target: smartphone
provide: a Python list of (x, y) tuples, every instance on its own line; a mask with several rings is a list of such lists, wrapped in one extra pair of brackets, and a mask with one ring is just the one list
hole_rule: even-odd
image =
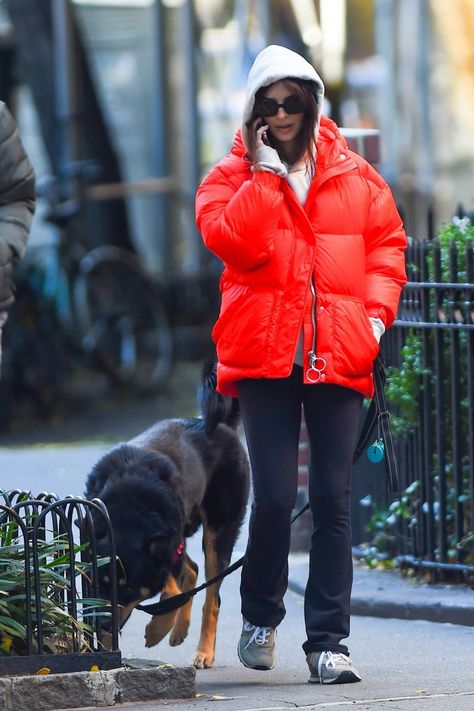
[[(270, 144), (269, 137), (268, 139), (267, 131), (264, 131), (262, 135), (262, 140), (265, 145), (269, 146)], [(262, 117), (261, 120), (260, 126), (265, 124), (264, 120)]]

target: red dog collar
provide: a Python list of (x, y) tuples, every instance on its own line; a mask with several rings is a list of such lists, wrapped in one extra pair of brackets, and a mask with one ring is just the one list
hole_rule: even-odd
[(182, 538), (171, 558), (171, 564), (174, 565), (182, 556), (184, 549), (185, 544), (183, 539)]

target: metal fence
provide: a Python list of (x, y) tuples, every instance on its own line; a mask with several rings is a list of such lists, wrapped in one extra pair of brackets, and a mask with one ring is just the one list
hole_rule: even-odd
[[(52, 672), (83, 671), (92, 668), (109, 669), (121, 666), (121, 655), (118, 649), (118, 622), (116, 592), (116, 568), (114, 542), (107, 511), (101, 502), (69, 497), (60, 500), (53, 494), (42, 493), (33, 499), (28, 492), (0, 492), (4, 502), (0, 504), (0, 544), (2, 552), (0, 564), (0, 649), (0, 675), (34, 673), (41, 669)], [(101, 565), (107, 565), (114, 600), (105, 601), (100, 598), (98, 570)], [(96, 543), (96, 527), (99, 522), (110, 546), (110, 558), (106, 560), (98, 557)], [(103, 623), (106, 616), (109, 631), (105, 650)]]
[(474, 272), (472, 243), (442, 245), (437, 240), (412, 240), (407, 252), (408, 283), (404, 288), (397, 319), (385, 337), (384, 348), (387, 364), (391, 368), (392, 393), (398, 403), (393, 412), (397, 435), (398, 460), (400, 468), (402, 497), (392, 505), (392, 510), (400, 513), (393, 529), (394, 546), (400, 561), (423, 568), (431, 568), (435, 577), (443, 571), (458, 571), (463, 575), (474, 575)]

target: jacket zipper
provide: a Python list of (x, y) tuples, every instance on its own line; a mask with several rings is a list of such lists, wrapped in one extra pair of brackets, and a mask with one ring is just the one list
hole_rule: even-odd
[(311, 350), (308, 351), (309, 368), (306, 372), (306, 378), (313, 383), (317, 383), (325, 379), (326, 375), (322, 372), (326, 369), (326, 359), (317, 356), (316, 352), (317, 330), (317, 320), (316, 316), (317, 296), (312, 275), (310, 283), (310, 287), (312, 295), (312, 323), (313, 329)]
[(310, 284), (310, 288), (312, 295), (312, 324), (313, 328), (312, 349), (308, 353), (310, 368), (313, 369), (316, 361), (316, 331), (317, 327), (316, 318), (316, 312), (317, 298), (313, 280), (313, 276), (311, 276)]

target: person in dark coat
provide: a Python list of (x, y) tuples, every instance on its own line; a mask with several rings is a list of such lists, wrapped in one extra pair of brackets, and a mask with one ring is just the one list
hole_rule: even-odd
[(0, 101), (0, 365), (1, 363), (1, 342), (2, 330), (7, 319), (7, 309), (14, 300), (13, 269), (15, 265), (22, 257), (25, 251), (35, 207), (35, 181), (33, 168), (22, 145), (15, 122), (5, 103)]

